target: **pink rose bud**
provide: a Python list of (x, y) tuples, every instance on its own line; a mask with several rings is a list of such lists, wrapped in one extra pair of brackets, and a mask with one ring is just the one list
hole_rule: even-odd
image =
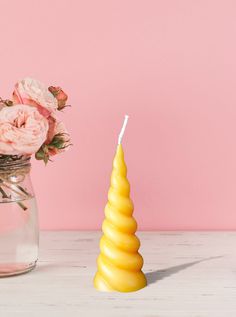
[(57, 100), (58, 104), (58, 110), (61, 110), (66, 107), (66, 103), (68, 98), (67, 94), (59, 87), (56, 87), (50, 86), (48, 89), (53, 95)]

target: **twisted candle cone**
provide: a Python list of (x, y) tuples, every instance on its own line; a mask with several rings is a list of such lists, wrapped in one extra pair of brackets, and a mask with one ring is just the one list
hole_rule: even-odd
[(145, 276), (141, 270), (143, 265), (143, 258), (138, 252), (141, 243), (135, 234), (137, 228), (137, 224), (135, 220), (132, 216), (133, 212), (133, 203), (129, 197), (130, 191), (130, 186), (126, 177), (127, 171), (122, 146), (118, 145), (117, 151), (113, 163), (113, 169), (111, 177), (111, 184), (108, 195), (108, 202), (105, 208), (105, 219), (103, 223), (102, 228), (104, 234), (100, 241), (100, 254), (97, 261), (98, 269), (94, 279), (94, 287), (101, 291), (112, 291), (129, 292), (138, 290), (146, 286), (146, 280)]

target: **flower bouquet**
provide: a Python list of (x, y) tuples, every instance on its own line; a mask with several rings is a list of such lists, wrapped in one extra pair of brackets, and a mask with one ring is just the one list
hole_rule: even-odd
[(50, 161), (53, 156), (66, 150), (70, 144), (70, 140), (69, 135), (63, 123), (58, 119), (57, 112), (66, 108), (67, 96), (61, 88), (52, 86), (48, 87), (36, 80), (29, 78), (25, 78), (16, 84), (13, 92), (12, 99), (5, 99), (0, 98), (0, 220), (0, 276), (13, 275), (28, 271), (34, 267), (37, 261), (38, 237), (37, 209), (33, 191), (30, 179), (30, 159), (33, 154), (37, 160), (42, 160), (46, 164)]

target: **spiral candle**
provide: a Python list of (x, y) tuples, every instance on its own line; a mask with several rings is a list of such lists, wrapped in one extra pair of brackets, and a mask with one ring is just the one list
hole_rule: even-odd
[(97, 261), (98, 269), (94, 279), (94, 285), (98, 290), (105, 291), (112, 291), (129, 292), (138, 290), (146, 286), (146, 280), (145, 276), (141, 270), (143, 265), (143, 258), (138, 252), (141, 243), (135, 234), (138, 225), (133, 217), (133, 204), (129, 196), (130, 192), (130, 186), (126, 176), (127, 170), (124, 158), (124, 153), (121, 145), (119, 143), (113, 163), (113, 168), (111, 178), (111, 185), (108, 194), (108, 202), (105, 208), (105, 219), (102, 226), (103, 235), (100, 241), (100, 254)]

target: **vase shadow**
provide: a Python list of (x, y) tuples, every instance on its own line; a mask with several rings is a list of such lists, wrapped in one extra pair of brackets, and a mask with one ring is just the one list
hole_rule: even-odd
[(166, 278), (190, 267), (200, 263), (202, 262), (209, 261), (215, 259), (221, 258), (224, 256), (213, 256), (215, 257), (210, 257), (195, 261), (191, 262), (185, 263), (178, 265), (159, 270), (152, 271), (145, 274), (147, 280), (147, 284), (149, 285)]

